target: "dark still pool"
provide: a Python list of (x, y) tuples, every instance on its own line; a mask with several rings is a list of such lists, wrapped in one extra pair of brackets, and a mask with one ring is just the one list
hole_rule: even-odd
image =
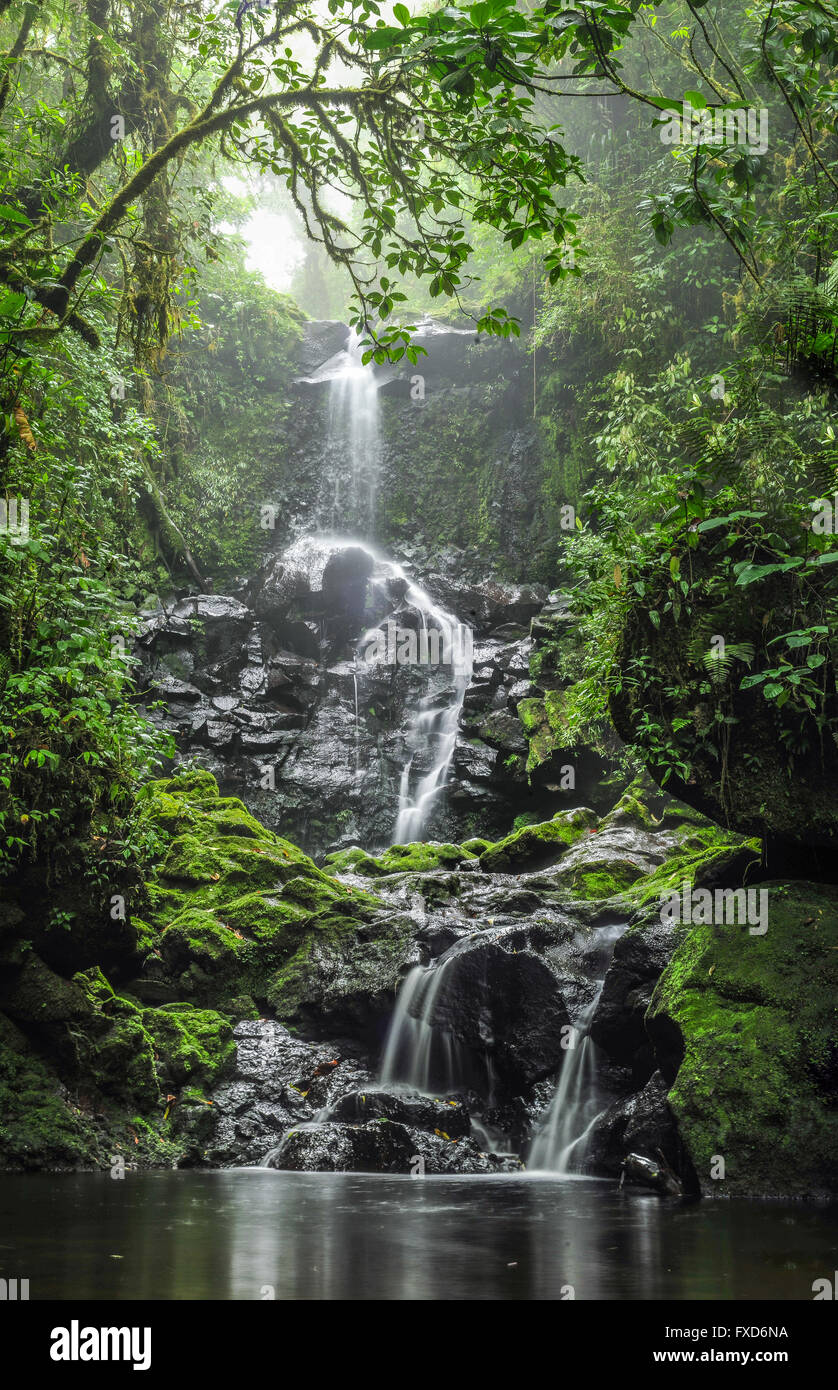
[(523, 1177), (419, 1178), (240, 1169), (127, 1173), (122, 1181), (101, 1174), (12, 1176), (0, 1181), (0, 1277), (29, 1279), (29, 1299), (460, 1300), (644, 1300), (727, 1299), (812, 1300), (814, 1280), (832, 1276), (838, 1244), (838, 1206), (726, 1201), (685, 1204), (631, 1192), (602, 1181)]

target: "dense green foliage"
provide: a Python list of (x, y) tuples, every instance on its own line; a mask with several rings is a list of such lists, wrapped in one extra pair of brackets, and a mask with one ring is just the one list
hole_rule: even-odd
[[(9, 896), (0, 916), (0, 1096), (10, 1116), (12, 1161), (26, 1164), (34, 1133), (40, 1162), (102, 1161), (104, 1143), (135, 1144), (150, 1161), (200, 1159), (205, 1090), (231, 1065), (231, 1021), (267, 1012), (291, 1025), (364, 1031), (371, 997), (380, 1020), (417, 949), (410, 920), (382, 910), (374, 881), (408, 874), (432, 897), (456, 892), (456, 874), (550, 872), (557, 897), (585, 923), (648, 904), (683, 876), (749, 872), (759, 846), (835, 848), (838, 727), (838, 459), (834, 427), (838, 317), (838, 16), (824, 0), (642, 5), (636, 0), (385, 7), (372, 0), (172, 7), (124, 0), (0, 2), (0, 875)], [(388, 486), (378, 511), (380, 543), (420, 541), (430, 569), (447, 546), (466, 548), (470, 575), (542, 582), (573, 597), (546, 610), (520, 701), (485, 715), (506, 727), (508, 781), (558, 792), (552, 773), (577, 751), (621, 757), (620, 775), (639, 768), (716, 822), (650, 809), (636, 783), (612, 813), (522, 811), (506, 835), (490, 843), (477, 798), (467, 842), (341, 850), (321, 869), (202, 773), (157, 780), (170, 746), (141, 712), (131, 641), (144, 606), (252, 573), (269, 538), (259, 519), (267, 497), (308, 505), (305, 400), (293, 391), (307, 312), (337, 314), (361, 334), (366, 362), (422, 372), (415, 325), (429, 309), (496, 342), (469, 347), (467, 384), (438, 380), (420, 415), (394, 390), (380, 410)], [(808, 971), (829, 966), (805, 914), (821, 889), (799, 891), (789, 906), (773, 888), (784, 945), (761, 941), (743, 965), (736, 943), (685, 932), (648, 1017), (683, 1046), (666, 1081), (694, 1161), (713, 1156), (720, 1129), (745, 1153), (741, 1125), (758, 1128), (760, 1171), (770, 1186), (784, 1098), (807, 1063), (795, 1121), (810, 1127), (819, 1171), (833, 1138), (817, 1111), (835, 1081), (828, 1035), (835, 1007), (815, 993), (799, 1027), (791, 1016)], [(305, 245), (284, 294), (247, 266), (248, 216), (263, 205), (281, 213)], [(748, 1089), (738, 1118), (713, 1098), (715, 1032), (738, 1054), (722, 1079), (732, 1096), (757, 1050), (771, 1061), (765, 1104)], [(70, 1085), (105, 1107), (102, 1128), (58, 1087)], [(836, 924), (828, 891), (821, 907), (830, 941)]]

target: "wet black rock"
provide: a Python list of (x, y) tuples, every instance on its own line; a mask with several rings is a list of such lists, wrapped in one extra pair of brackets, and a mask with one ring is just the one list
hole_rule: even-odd
[[(165, 701), (169, 711), (152, 719), (175, 735), (178, 760), (190, 756), (216, 775), (225, 795), (238, 795), (261, 820), (314, 854), (351, 845), (384, 846), (391, 841), (398, 814), (403, 772), (409, 763), (411, 790), (434, 763), (438, 745), (427, 736), (416, 749), (410, 733), (419, 710), (444, 710), (460, 698), (448, 668), (359, 660), (363, 635), (389, 619), (401, 629), (421, 630), (428, 618), (395, 565), (377, 560), (365, 545), (308, 539), (271, 554), (251, 580), (235, 585), (235, 595), (198, 594), (147, 612), (138, 640), (142, 687)], [(547, 595), (540, 590), (486, 581), (475, 587), (457, 579), (455, 555), (451, 573), (436, 577), (451, 602), (451, 614), (469, 627), (479, 597), (479, 622), (489, 625), (489, 635), (476, 646), (474, 677), (463, 697), (463, 715), (450, 766), (448, 792), (434, 803), (422, 838), (467, 839), (477, 816), (484, 834), (502, 835), (521, 808), (536, 804), (525, 774), (526, 744), (516, 709), (531, 650), (526, 623)]]
[(461, 1101), (447, 1099), (443, 1100), (408, 1091), (386, 1090), (379, 1087), (345, 1093), (329, 1110), (329, 1120), (351, 1122), (366, 1122), (374, 1120), (395, 1120), (407, 1126), (440, 1133), (454, 1140), (470, 1134), (470, 1120), (468, 1111)]
[(483, 1152), (473, 1138), (451, 1139), (422, 1130), (412, 1129), (398, 1122), (381, 1119), (353, 1126), (329, 1121), (291, 1129), (277, 1151), (268, 1156), (267, 1166), (293, 1171), (346, 1171), (400, 1174), (414, 1176), (467, 1173), (488, 1174), (519, 1169), (521, 1165), (513, 1159)]
[(668, 1165), (681, 1177), (688, 1189), (695, 1186), (682, 1150), (675, 1121), (667, 1101), (668, 1086), (659, 1072), (655, 1072), (640, 1091), (618, 1100), (601, 1115), (593, 1127), (588, 1154), (589, 1161), (598, 1173), (613, 1177), (619, 1176), (623, 1161), (629, 1153), (636, 1152), (657, 1159), (663, 1157)]
[(463, 1053), (473, 1058), (472, 1079), (476, 1086), (488, 1088), (484, 1058), (491, 1055), (491, 1076), (508, 1096), (517, 1094), (542, 1077), (555, 1071), (563, 1059), (562, 1030), (569, 1022), (568, 1006), (556, 975), (540, 957), (525, 948), (512, 951), (493, 941), (476, 937), (454, 948), (436, 968), (445, 970), (445, 977), (435, 1002), (432, 1026), (445, 1031), (457, 1044), (464, 1073), (468, 1066)]
[(308, 375), (314, 372), (345, 347), (350, 335), (349, 326), (340, 321), (330, 320), (311, 320), (303, 324), (301, 339), (298, 350), (298, 369), (301, 375)]
[(642, 1084), (655, 1068), (644, 1020), (656, 983), (671, 957), (679, 940), (680, 929), (670, 921), (662, 922), (659, 909), (655, 907), (639, 920), (617, 941), (600, 1000), (592, 1024), (591, 1033), (594, 1040), (613, 1060), (633, 1068), (637, 1083)]
[(280, 1142), (285, 1131), (294, 1124), (311, 1122), (319, 1109), (329, 1103), (330, 1098), (369, 1080), (362, 1053), (346, 1043), (305, 1042), (280, 1024), (267, 1020), (244, 1020), (235, 1027), (236, 1057), (234, 1073), (213, 1091), (209, 1130), (204, 1139), (204, 1160), (224, 1166), (259, 1164)]

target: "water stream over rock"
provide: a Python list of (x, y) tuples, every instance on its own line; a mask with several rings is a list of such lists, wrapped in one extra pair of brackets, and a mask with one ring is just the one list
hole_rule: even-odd
[[(537, 1130), (530, 1148), (527, 1165), (530, 1170), (551, 1172), (561, 1176), (583, 1172), (592, 1129), (608, 1105), (599, 1087), (598, 1050), (589, 1032), (605, 985), (605, 970), (602, 977), (597, 979), (595, 993), (578, 1018), (577, 1023), (568, 1036), (570, 1042), (550, 1108)], [(626, 928), (621, 925), (601, 928), (596, 933), (602, 944), (605, 968), (610, 962), (613, 947)]]
[[(485, 835), (495, 816), (505, 835), (517, 813), (546, 799), (554, 813), (558, 788), (545, 774), (542, 791), (530, 785), (519, 706), (533, 700), (531, 620), (539, 613), (549, 643), (564, 631), (565, 613), (543, 590), (469, 578), (456, 568), (428, 571), (384, 552), (374, 539), (382, 459), (379, 392), (386, 378), (362, 362), (359, 340), (352, 334), (306, 383), (322, 394), (321, 502), (231, 595), (195, 595), (150, 615), (144, 636), (147, 679), (169, 703), (168, 721), (186, 754), (196, 749), (228, 794), (238, 794), (265, 823), (315, 853), (338, 851), (325, 867), (344, 881), (348, 893), (375, 891), (376, 919), (359, 928), (365, 948), (344, 959), (338, 938), (320, 940), (311, 961), (324, 978), (307, 984), (301, 1039), (267, 1019), (245, 1019), (237, 1026), (238, 1072), (218, 1091), (213, 1151), (221, 1162), (240, 1156), (270, 1167), (405, 1172), (418, 1155), (431, 1172), (492, 1172), (529, 1151), (530, 1168), (564, 1175), (584, 1164), (590, 1134), (615, 1091), (602, 1081), (591, 1029), (619, 928), (589, 921), (565, 885), (583, 881), (595, 814), (582, 809), (580, 823), (480, 862), (469, 822)], [(596, 858), (638, 874), (663, 857), (655, 838), (618, 824), (597, 834)], [(392, 846), (390, 861), (367, 878), (371, 853)], [(566, 1050), (561, 1041), (573, 1019), (580, 1045)], [(438, 835), (439, 867), (423, 863)]]
[(348, 464), (349, 497), (341, 497), (342, 468), (334, 473), (330, 524), (334, 529), (349, 524), (362, 536), (374, 535), (380, 466), (378, 382), (370, 365), (363, 363), (359, 336), (352, 330), (343, 352), (336, 357), (329, 384), (328, 432), (327, 449)]

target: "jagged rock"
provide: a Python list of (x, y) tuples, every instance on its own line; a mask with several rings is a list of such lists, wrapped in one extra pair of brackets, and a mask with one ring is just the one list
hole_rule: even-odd
[(428, 587), (438, 600), (464, 620), (472, 621), (479, 634), (487, 634), (504, 625), (526, 623), (541, 610), (547, 598), (547, 590), (541, 585), (508, 585), (488, 578), (472, 586), (458, 584), (447, 576), (432, 573), (427, 578)]
[(413, 1129), (395, 1121), (375, 1120), (352, 1126), (329, 1122), (297, 1127), (290, 1130), (279, 1148), (268, 1158), (268, 1166), (295, 1171), (345, 1171), (401, 1173), (407, 1175), (458, 1173), (495, 1173), (501, 1171), (513, 1171), (522, 1165), (501, 1156), (482, 1152), (473, 1138), (455, 1140)]
[(656, 984), (672, 955), (682, 930), (670, 920), (662, 923), (659, 906), (653, 905), (617, 942), (591, 1029), (592, 1038), (614, 1060), (632, 1067), (640, 1084), (655, 1069), (644, 1020)]
[(277, 1146), (286, 1130), (296, 1123), (309, 1123), (332, 1092), (351, 1087), (368, 1078), (357, 1055), (347, 1053), (345, 1044), (305, 1042), (282, 1025), (268, 1020), (244, 1020), (235, 1027), (236, 1058), (234, 1070), (212, 1093), (211, 1123), (203, 1138), (203, 1150), (208, 1161), (225, 1165), (258, 1164)]
[(588, 1157), (593, 1168), (604, 1175), (618, 1177), (625, 1157), (630, 1151), (664, 1157), (673, 1170), (680, 1173), (687, 1189), (695, 1188), (695, 1180), (683, 1155), (675, 1122), (667, 1101), (668, 1086), (659, 1072), (655, 1072), (642, 1089), (615, 1102), (595, 1121), (589, 1142)]
[(333, 320), (308, 320), (302, 326), (302, 332), (297, 355), (298, 369), (302, 375), (309, 375), (344, 348), (350, 335), (349, 327), (342, 322)]
[(345, 1093), (329, 1110), (329, 1119), (334, 1121), (355, 1122), (367, 1122), (373, 1120), (396, 1120), (411, 1128), (440, 1133), (454, 1139), (466, 1136), (470, 1133), (469, 1113), (461, 1101), (437, 1100), (423, 1095), (389, 1091), (378, 1088)]

